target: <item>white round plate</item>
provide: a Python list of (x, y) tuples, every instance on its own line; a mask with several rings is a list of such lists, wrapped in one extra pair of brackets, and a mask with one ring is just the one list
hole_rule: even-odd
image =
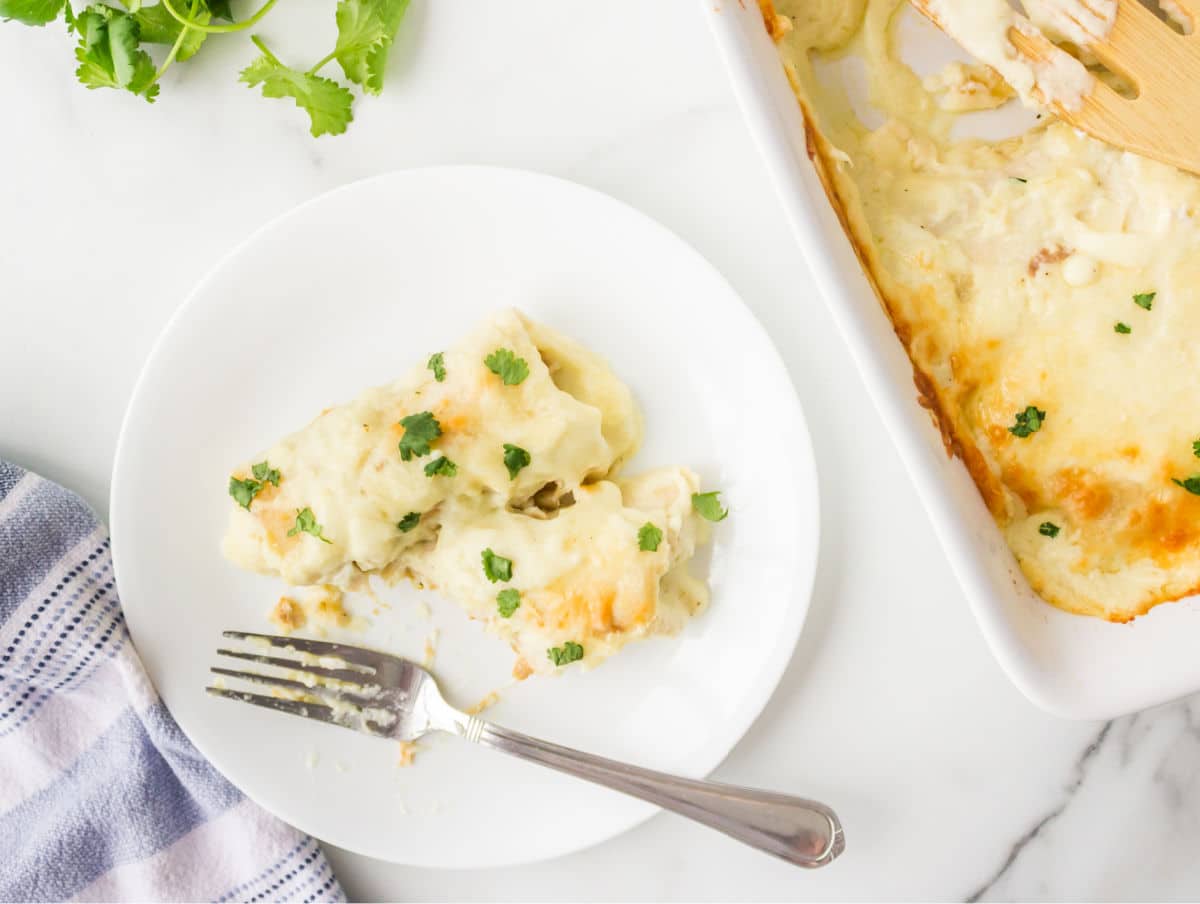
[[(549, 740), (688, 776), (703, 777), (723, 759), (764, 706), (791, 655), (807, 611), (818, 545), (817, 486), (809, 438), (795, 391), (766, 333), (718, 273), (681, 240), (640, 213), (599, 193), (547, 176), (491, 168), (449, 167), (395, 173), (337, 189), (294, 210), (259, 231), (213, 270), (165, 328), (141, 375), (124, 422), (114, 469), (111, 510), (115, 565), (129, 627), (152, 681), (187, 735), (224, 775), (267, 810), (320, 839), (376, 858), (418, 866), (483, 867), (531, 861), (575, 851), (628, 829), (655, 812), (649, 805), (449, 737), (425, 739), (413, 765), (400, 769), (396, 744), (207, 695), (203, 692), (223, 629), (271, 630), (266, 615), (284, 588), (278, 581), (241, 573), (222, 559), (218, 545), (232, 504), (225, 491), (230, 469), (331, 406), (400, 374), (501, 306), (515, 305), (602, 353), (632, 388), (646, 415), (646, 443), (627, 470), (672, 463), (690, 464), (732, 509), (700, 566), (709, 572), (713, 603), (678, 636), (631, 645), (596, 670), (527, 681), (506, 689), (486, 717)], [(435, 672), (451, 701), (467, 706), (507, 683), (512, 654), (451, 603), (406, 587), (348, 600), (367, 628), (330, 636), (418, 658), (437, 631)]]

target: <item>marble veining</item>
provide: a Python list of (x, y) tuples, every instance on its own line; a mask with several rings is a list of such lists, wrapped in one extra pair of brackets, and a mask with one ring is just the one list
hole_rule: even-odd
[(1086, 747), (1075, 764), (1072, 778), (1064, 789), (1062, 800), (1040, 819), (1012, 845), (1002, 865), (986, 882), (965, 898), (971, 902), (989, 899), (989, 892), (1006, 878), (1029, 845), (1037, 843), (1042, 836), (1043, 829), (1050, 825), (1066, 811), (1076, 793), (1087, 779), (1089, 764), (1104, 744), (1114, 724), (1110, 721), (1103, 724), (1097, 735)]
[(1014, 843), (1001, 867), (971, 894), (970, 900), (1095, 898), (1099, 899), (1190, 898), (1197, 894), (1194, 867), (1187, 876), (1175, 871), (1191, 856), (1182, 849), (1195, 842), (1200, 824), (1200, 699), (1191, 698), (1105, 723), (1080, 755), (1060, 798)]

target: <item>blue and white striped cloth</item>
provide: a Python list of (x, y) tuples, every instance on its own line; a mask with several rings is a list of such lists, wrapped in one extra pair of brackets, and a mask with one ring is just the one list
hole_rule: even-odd
[(343, 893), (317, 843), (259, 809), (216, 772), (189, 743), (155, 693), (130, 642), (115, 586), (106, 530), (79, 496), (0, 460), (0, 901), (69, 900), (344, 901)]

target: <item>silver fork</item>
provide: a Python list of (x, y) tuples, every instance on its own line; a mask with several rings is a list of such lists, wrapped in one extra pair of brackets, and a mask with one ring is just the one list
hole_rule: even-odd
[(430, 732), (439, 730), (617, 790), (707, 825), (757, 849), (806, 868), (825, 866), (844, 850), (844, 834), (835, 812), (821, 803), (779, 793), (683, 778), (626, 764), (539, 740), (455, 709), (445, 701), (432, 674), (408, 660), (359, 647), (321, 641), (226, 630), (224, 638), (264, 643), (293, 657), (218, 648), (219, 655), (296, 671), (301, 680), (254, 672), (212, 667), (215, 674), (268, 686), (298, 697), (272, 696), (208, 686), (208, 693), (400, 741), (413, 741)]

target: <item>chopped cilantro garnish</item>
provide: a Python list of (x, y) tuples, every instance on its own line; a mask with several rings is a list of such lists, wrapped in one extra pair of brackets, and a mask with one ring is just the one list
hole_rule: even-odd
[(1172, 478), (1173, 482), (1186, 490), (1190, 493), (1196, 495), (1200, 495), (1200, 475), (1194, 475), (1182, 480), (1176, 478)]
[(427, 362), (427, 368), (432, 371), (436, 382), (444, 382), (446, 375), (443, 353), (439, 352), (432, 355)]
[(1117, 322), (1114, 327), (1115, 332), (1121, 334), (1130, 334), (1132, 331), (1130, 326), (1123, 322)]
[(723, 508), (719, 499), (719, 491), (704, 493), (697, 493), (692, 495), (692, 505), (695, 511), (708, 521), (717, 522), (724, 520), (728, 515), (728, 510)]
[(326, 543), (332, 542), (323, 536), (323, 528), (317, 522), (314, 514), (310, 508), (306, 507), (298, 510), (294, 526), (288, 531), (287, 536), (294, 536), (301, 532), (310, 534)]
[(457, 474), (457, 467), (455, 463), (446, 457), (442, 456), (433, 460), (425, 465), (424, 470), (425, 475), (429, 477), (442, 476), (450, 478)]
[(1056, 537), (1060, 531), (1060, 527), (1052, 522), (1046, 521), (1039, 526), (1039, 533), (1044, 536), (1052, 538)]
[(529, 375), (528, 363), (522, 358), (516, 357), (511, 350), (500, 348), (493, 352), (484, 359), (484, 363), (490, 371), (499, 376), (505, 385), (518, 385)]
[(579, 660), (583, 658), (584, 652), (583, 646), (572, 641), (566, 641), (562, 647), (552, 647), (547, 650), (548, 658), (552, 661), (554, 665), (560, 667)]
[(402, 532), (408, 532), (417, 527), (420, 522), (421, 516), (420, 512), (410, 512), (403, 517), (397, 524), (398, 529)]
[(1200, 439), (1194, 441), (1192, 445), (1194, 457), (1200, 458)]
[(231, 476), (228, 488), (229, 495), (240, 505), (248, 510), (253, 499), (260, 494), (268, 482), (278, 488), (281, 477), (279, 470), (271, 468), (266, 460), (252, 466), (252, 478), (240, 479)]
[(242, 480), (231, 476), (228, 487), (229, 495), (242, 507), (249, 510), (251, 501), (261, 492), (262, 484), (259, 480), (249, 479)]
[(505, 581), (511, 580), (513, 571), (513, 564), (511, 560), (496, 554), (489, 548), (482, 551), (482, 564), (485, 575), (490, 582)]
[(402, 460), (407, 461), (428, 454), (431, 450), (431, 443), (442, 435), (440, 424), (431, 412), (426, 411), (407, 416), (400, 421), (400, 425), (405, 431), (399, 443), (399, 449)]
[(662, 539), (662, 531), (651, 522), (647, 522), (638, 530), (638, 543), (640, 551), (657, 551)]
[(496, 599), (498, 611), (501, 617), (510, 618), (520, 605), (520, 594), (518, 590), (512, 588), (508, 588), (499, 592)]
[(1014, 426), (1008, 428), (1011, 433), (1020, 438), (1026, 438), (1041, 429), (1046, 418), (1046, 412), (1030, 405), (1023, 411), (1016, 414)]
[(270, 468), (268, 461), (264, 461), (252, 466), (252, 473), (255, 479), (265, 483), (271, 483), (278, 488), (281, 476), (279, 470)]
[(1150, 311), (1157, 293), (1153, 291), (1145, 293), (1139, 293), (1132, 296), (1134, 303), (1145, 310)]
[(504, 452), (503, 456), (503, 460), (511, 479), (514, 479), (520, 471), (531, 463), (531, 455), (524, 449), (514, 445), (505, 443), (503, 447)]
[(275, 487), (279, 485), (281, 475), (279, 471), (270, 467), (267, 461), (263, 461), (252, 466), (252, 473), (254, 478), (261, 483), (272, 483)]

